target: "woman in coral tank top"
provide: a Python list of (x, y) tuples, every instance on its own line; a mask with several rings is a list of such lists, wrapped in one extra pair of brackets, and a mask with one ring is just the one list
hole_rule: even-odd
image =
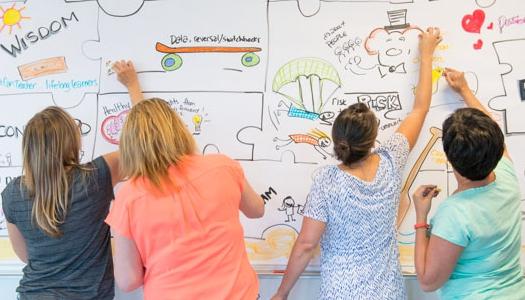
[(242, 169), (239, 163), (223, 155), (197, 155), (195, 141), (176, 112), (172, 110), (166, 101), (159, 99), (149, 99), (141, 102), (130, 111), (122, 132), (120, 145), (123, 175), (128, 178), (118, 192), (114, 204), (106, 221), (112, 228), (115, 238), (115, 278), (118, 286), (125, 291), (131, 291), (143, 285), (145, 299), (256, 299), (258, 294), (258, 278), (249, 262), (245, 248), (243, 230), (239, 218), (239, 210), (250, 218), (260, 218), (264, 212), (264, 202), (246, 180)]

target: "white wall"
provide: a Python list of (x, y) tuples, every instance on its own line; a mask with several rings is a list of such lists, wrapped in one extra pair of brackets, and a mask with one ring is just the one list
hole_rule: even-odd
[[(291, 300), (300, 299), (302, 300), (317, 299), (320, 285), (319, 275), (307, 275), (301, 277), (294, 288), (289, 298)], [(260, 284), (260, 290), (261, 300), (266, 300), (270, 298), (276, 290), (280, 283), (282, 275), (266, 274), (259, 274)], [(1, 299), (6, 300), (16, 300), (16, 295), (15, 290), (21, 277), (20, 275), (14, 275), (0, 275), (0, 291)], [(405, 280), (407, 288), (409, 300), (415, 299), (420, 300), (435, 300), (439, 298), (433, 293), (430, 294), (422, 292), (416, 279), (412, 276), (406, 276)], [(138, 290), (134, 292), (125, 294), (117, 290), (116, 300), (126, 299), (127, 300), (138, 300), (142, 299), (142, 291)]]

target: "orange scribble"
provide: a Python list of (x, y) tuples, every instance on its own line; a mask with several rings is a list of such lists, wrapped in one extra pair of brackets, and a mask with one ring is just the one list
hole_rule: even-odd
[(290, 254), (298, 234), (293, 228), (286, 226), (273, 227), (264, 232), (262, 240), (254, 239), (246, 239), (246, 246), (249, 259), (253, 261), (270, 260), (280, 258), (288, 258)]
[(433, 149), (430, 154), (433, 162), (437, 164), (441, 164), (442, 165), (447, 164), (447, 159), (445, 153), (436, 149)]

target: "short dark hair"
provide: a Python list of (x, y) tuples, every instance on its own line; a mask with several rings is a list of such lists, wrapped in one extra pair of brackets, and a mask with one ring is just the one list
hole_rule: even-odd
[(334, 150), (336, 157), (346, 165), (356, 162), (362, 159), (369, 153), (371, 148), (375, 145), (375, 141), (377, 136), (378, 126), (377, 119), (375, 115), (365, 103), (356, 103), (343, 110), (337, 117), (334, 122), (332, 129), (332, 139), (334, 143)]
[(474, 181), (486, 178), (495, 168), (503, 155), (504, 149), (504, 136), (498, 124), (491, 118), (483, 112), (477, 109), (471, 108), (462, 108), (457, 110), (443, 122), (443, 147), (448, 160), (457, 172), (462, 176)]

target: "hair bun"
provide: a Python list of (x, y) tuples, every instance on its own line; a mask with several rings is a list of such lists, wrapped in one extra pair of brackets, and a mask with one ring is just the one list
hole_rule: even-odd
[(350, 157), (352, 151), (350, 146), (347, 142), (344, 141), (337, 143), (334, 148), (337, 158), (338, 157), (344, 161), (348, 158)]

